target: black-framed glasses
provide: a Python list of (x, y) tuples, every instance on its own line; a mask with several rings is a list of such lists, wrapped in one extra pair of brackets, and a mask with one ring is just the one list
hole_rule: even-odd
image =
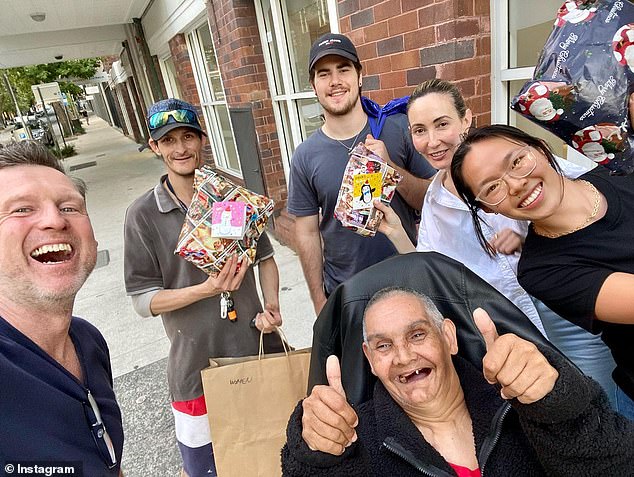
[(524, 178), (533, 172), (536, 167), (536, 158), (533, 150), (530, 146), (526, 146), (514, 152), (510, 158), (505, 172), (499, 179), (489, 182), (483, 186), (476, 196), (476, 200), (490, 206), (497, 206), (508, 196), (509, 188), (508, 184), (505, 179), (506, 175), (513, 178)]
[(176, 122), (184, 124), (197, 125), (199, 124), (196, 112), (186, 109), (179, 109), (175, 110), (158, 112), (152, 115), (148, 119), (148, 125), (151, 130), (168, 124), (170, 118), (173, 118)]
[(117, 464), (117, 460), (113, 444), (102, 419), (100, 411), (96, 401), (89, 390), (87, 390), (87, 402), (83, 402), (86, 416), (93, 439), (102, 459), (109, 469), (113, 469)]

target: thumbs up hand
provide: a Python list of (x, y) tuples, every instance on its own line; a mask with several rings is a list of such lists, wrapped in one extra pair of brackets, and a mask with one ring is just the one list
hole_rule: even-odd
[(358, 423), (358, 418), (354, 410), (347, 401), (341, 378), (340, 362), (336, 356), (329, 356), (326, 363), (326, 373), (328, 381), (328, 385), (315, 386), (309, 396), (303, 401), (302, 434), (303, 439), (311, 450), (316, 450), (336, 455), (341, 455), (347, 447), (357, 440), (355, 428)]
[(501, 396), (505, 399), (517, 398), (520, 403), (528, 404), (538, 401), (552, 391), (559, 374), (550, 364), (534, 344), (513, 334), (498, 335), (495, 325), (484, 309), (478, 308), (473, 313), (474, 320), (484, 339), (487, 351), (483, 359), (483, 373), (488, 382), (492, 384), (497, 383), (501, 384)]

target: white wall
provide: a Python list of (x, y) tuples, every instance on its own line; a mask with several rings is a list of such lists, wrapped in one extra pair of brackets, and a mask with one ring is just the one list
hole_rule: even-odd
[(200, 19), (201, 15), (206, 15), (206, 8), (204, 0), (156, 0), (144, 17), (142, 21), (147, 43), (151, 54), (161, 57), (166, 57), (169, 53), (169, 48), (168, 41), (177, 34), (185, 31), (189, 29)]

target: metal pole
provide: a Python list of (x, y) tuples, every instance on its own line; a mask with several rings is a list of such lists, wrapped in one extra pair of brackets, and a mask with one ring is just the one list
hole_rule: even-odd
[(26, 130), (29, 139), (33, 139), (32, 134), (30, 128), (28, 124), (28, 116), (27, 119), (27, 124), (24, 123), (24, 117), (21, 112), (18, 102), (6, 73), (6, 71), (3, 76), (7, 89), (13, 100), (15, 105), (17, 114), (20, 118), (21, 123)]
[(64, 147), (67, 147), (67, 145), (65, 141), (64, 135), (60, 120), (56, 110), (53, 107), (54, 114), (55, 114), (58, 125), (63, 143), (64, 143)]
[(56, 148), (59, 150), (59, 144), (56, 135), (55, 135), (51, 121), (46, 109), (46, 105), (45, 103), (39, 86), (37, 86), (37, 88), (38, 94), (42, 103), (43, 110), (47, 120), (49, 126), (49, 130), (51, 134), (53, 137)]

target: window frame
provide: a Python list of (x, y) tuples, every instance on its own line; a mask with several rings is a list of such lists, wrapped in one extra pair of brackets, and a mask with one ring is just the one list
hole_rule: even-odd
[[(279, 57), (281, 77), (279, 83), (276, 83), (275, 70), (272, 63), (263, 8), (261, 0), (255, 0), (255, 6), (257, 23), (260, 37), (269, 89), (271, 96), (275, 121), (280, 147), (284, 172), (287, 181), (289, 180), (290, 164), (293, 152), (305, 139), (302, 129), (302, 118), (299, 101), (307, 99), (317, 99), (314, 91), (295, 92), (293, 81), (290, 58), (293, 52), (289, 51), (289, 33), (284, 25), (284, 19), (287, 18), (286, 5), (285, 0), (269, 0), (273, 23), (273, 37), (271, 41), (275, 44)], [(328, 9), (328, 19), (331, 33), (340, 33), (337, 13), (337, 0), (323, 0)], [(285, 125), (283, 106), (286, 110), (289, 120), (289, 124)], [(276, 84), (280, 84), (282, 93), (277, 92)], [(304, 60), (308, 63), (308, 57)]]
[[(185, 33), (186, 44), (190, 55), (194, 79), (199, 94), (200, 104), (206, 127), (210, 146), (213, 152), (215, 164), (217, 168), (239, 178), (243, 178), (240, 159), (235, 140), (235, 135), (229, 112), (229, 106), (226, 100), (226, 96), (222, 74), (219, 74), (220, 83), (224, 100), (213, 99), (212, 89), (208, 79), (209, 75), (208, 66), (204, 57), (202, 41), (199, 34), (199, 30), (206, 26), (209, 30), (216, 61), (218, 57), (216, 50), (211, 27), (206, 16), (201, 21), (194, 24), (190, 30)], [(222, 107), (226, 108), (231, 135), (234, 139), (233, 146), (238, 163), (238, 169), (234, 168), (229, 164), (228, 153), (228, 146), (224, 139), (218, 109)]]

